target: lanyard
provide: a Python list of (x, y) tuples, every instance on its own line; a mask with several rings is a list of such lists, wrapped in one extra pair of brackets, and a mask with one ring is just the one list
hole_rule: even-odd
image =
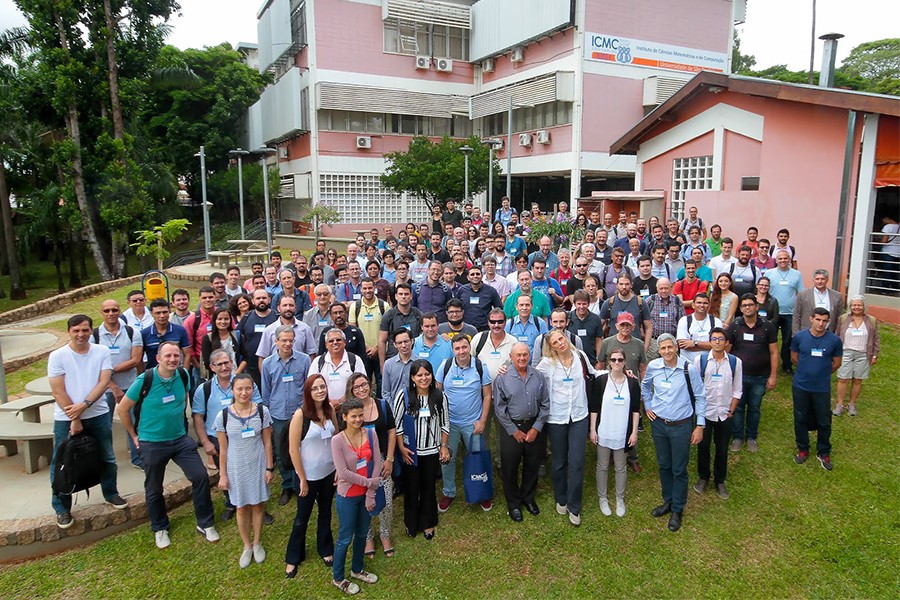
[(253, 410), (246, 418), (240, 416), (235, 410), (231, 410), (232, 414), (240, 421), (242, 429), (246, 428), (246, 426), (249, 421), (255, 413)]
[(670, 377), (674, 374), (679, 370), (678, 367), (672, 369), (671, 373), (667, 372), (666, 366), (662, 368), (663, 372), (665, 381), (669, 381)]
[(279, 363), (282, 369), (283, 375), (290, 375), (290, 366), (295, 357), (291, 356), (287, 361), (281, 361), (279, 358)]
[(167, 395), (171, 395), (174, 386), (176, 381), (177, 376), (177, 372), (168, 380), (164, 379), (157, 371), (157, 376)]
[(626, 381), (623, 381), (621, 387), (615, 383), (615, 382), (610, 376), (609, 381), (612, 383), (616, 393), (616, 396), (620, 398), (622, 397), (622, 393), (621, 393), (624, 388), (626, 384)]

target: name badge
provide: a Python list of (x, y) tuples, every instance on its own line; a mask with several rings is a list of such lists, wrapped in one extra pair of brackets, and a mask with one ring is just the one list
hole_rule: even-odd
[(429, 358), (430, 356), (430, 352), (428, 351), (422, 351), (417, 355), (421, 358)]
[(252, 438), (255, 437), (255, 431), (252, 427), (246, 427), (241, 430), (241, 435), (242, 439)]
[(563, 286), (564, 286), (567, 284), (568, 280), (569, 279), (562, 279), (558, 282)]
[(563, 382), (568, 383), (570, 383), (574, 381), (572, 377), (564, 377), (563, 380)]
[(286, 374), (282, 375), (281, 380), (284, 383), (289, 383), (294, 381), (294, 377), (293, 374)]
[(455, 387), (462, 387), (465, 383), (464, 379), (461, 377), (454, 377), (452, 380), (452, 385)]
[(759, 310), (758, 313), (758, 315), (765, 318), (766, 316), (767, 318), (767, 311), (765, 310)]
[(207, 332), (211, 332), (212, 330), (212, 324), (210, 323), (211, 324), (207, 324), (206, 327)]
[(527, 343), (528, 341), (528, 337), (526, 336), (519, 336), (517, 337), (518, 341)]
[(321, 439), (325, 440), (329, 439), (333, 436), (332, 435), (330, 431), (324, 428), (321, 432)]
[(411, 325), (409, 324), (405, 324), (404, 323), (403, 328), (409, 331), (411, 330)]
[(480, 301), (480, 299), (476, 296), (474, 296), (470, 298), (469, 303), (471, 305), (478, 305)]
[(754, 340), (754, 334), (750, 333), (744, 333), (743, 335), (743, 339), (744, 341), (753, 342)]
[(779, 283), (780, 286), (786, 286), (790, 285), (790, 282), (787, 280), (780, 280)]
[(363, 319), (365, 320), (363, 321), (369, 322), (374, 321), (374, 315), (370, 314), (366, 314)]
[(613, 403), (616, 405), (624, 405), (625, 403), (625, 398), (620, 395), (618, 395), (613, 397)]
[(367, 463), (366, 459), (361, 458), (357, 460), (356, 466), (356, 470), (358, 471), (367, 467)]
[(668, 312), (666, 311), (661, 311), (659, 314), (660, 318), (667, 318), (668, 316)]
[(337, 371), (333, 371), (329, 373), (329, 379), (337, 381), (340, 377), (340, 373)]
[(221, 406), (223, 407), (227, 407), (231, 405), (232, 403), (233, 398), (231, 397), (223, 397), (221, 400)]
[(734, 279), (735, 282), (742, 282), (744, 281), (744, 277), (742, 276), (735, 276)]
[(856, 336), (861, 336), (865, 334), (865, 330), (861, 329), (857, 330), (858, 329), (851, 329), (851, 335)]
[(640, 290), (640, 296), (644, 297), (648, 297), (650, 294), (650, 292), (648, 288), (645, 288)]
[(322, 319), (318, 320), (318, 325), (321, 327), (327, 326), (328, 325), (328, 321), (325, 319)]
[(110, 355), (116, 355), (120, 354), (120, 347), (116, 345), (109, 346)]
[(587, 336), (587, 332), (586, 329), (578, 329), (577, 331), (577, 335), (580, 337), (585, 337)]
[(723, 381), (723, 374), (719, 373), (712, 373), (711, 376), (712, 380), (716, 382), (719, 382)]
[(668, 390), (672, 388), (672, 384), (671, 382), (666, 380), (663, 380), (659, 382), (659, 386), (661, 389)]
[(175, 401), (175, 396), (174, 394), (170, 394), (162, 397), (162, 402), (163, 404), (167, 404), (172, 402)]
[(499, 351), (495, 350), (493, 351), (491, 351), (490, 354), (491, 358), (500, 358), (501, 354)]
[(431, 416), (430, 408), (428, 406), (424, 406), (419, 409), (419, 416), (421, 417), (430, 418)]
[(254, 327), (254, 333), (261, 333), (265, 331), (266, 325), (264, 324), (256, 324)]
[(361, 294), (359, 293), (354, 293), (352, 296), (353, 300), (358, 300), (361, 298)]
[(823, 349), (811, 349), (811, 356), (816, 357), (823, 357), (824, 351)]

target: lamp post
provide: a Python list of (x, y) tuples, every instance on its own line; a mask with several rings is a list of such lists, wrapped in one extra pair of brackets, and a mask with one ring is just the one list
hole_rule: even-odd
[(469, 198), (469, 154), (475, 150), (466, 144), (458, 149), (464, 154), (465, 168), (465, 187), (464, 204)]
[(245, 234), (245, 220), (244, 211), (243, 192), (242, 169), (242, 157), (250, 155), (250, 152), (239, 148), (229, 151), (229, 157), (237, 157), (238, 165), (239, 191), (240, 230), (241, 235), (241, 239), (246, 239)]
[(204, 228), (204, 242), (205, 258), (208, 262), (211, 243), (209, 209), (207, 202), (206, 170), (205, 163), (205, 148), (201, 144), (200, 151), (194, 156), (200, 158), (201, 178), (202, 199)]
[(506, 196), (511, 199), (512, 198), (511, 189), (511, 170), (512, 146), (513, 108), (530, 108), (534, 106), (533, 104), (514, 104), (513, 102), (512, 93), (509, 97), (508, 112), (507, 135), (507, 171), (506, 192)]
[(261, 147), (254, 152), (260, 156), (263, 178), (264, 204), (266, 229), (267, 261), (271, 261), (272, 245), (272, 232), (271, 221), (270, 200), (268, 187), (267, 168), (266, 160), (268, 156), (276, 153), (276, 149), (268, 147)]
[(493, 191), (493, 184), (492, 180), (494, 151), (495, 147), (501, 142), (495, 139), (484, 139), (479, 142), (489, 147), (489, 168), (488, 191), (488, 202), (487, 211), (489, 214), (493, 207), (492, 201)]

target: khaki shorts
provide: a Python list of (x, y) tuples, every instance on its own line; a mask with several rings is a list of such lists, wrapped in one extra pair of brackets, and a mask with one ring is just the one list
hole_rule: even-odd
[(837, 372), (838, 379), (843, 379), (848, 380), (853, 379), (864, 380), (869, 378), (870, 367), (870, 363), (865, 352), (861, 352), (856, 350), (847, 349), (843, 350), (842, 363)]

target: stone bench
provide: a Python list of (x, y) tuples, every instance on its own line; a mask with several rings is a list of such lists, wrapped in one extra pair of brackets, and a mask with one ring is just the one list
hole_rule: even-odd
[(15, 400), (0, 405), (0, 412), (12, 412), (21, 415), (22, 422), (37, 423), (41, 421), (40, 416), (40, 408), (45, 405), (54, 403), (53, 396), (39, 395), (29, 396)]
[(236, 256), (236, 252), (224, 251), (211, 251), (209, 254), (209, 259), (211, 267), (215, 268), (219, 268), (226, 271), (230, 265), (230, 261), (232, 257)]
[(0, 445), (6, 448), (7, 456), (13, 456), (18, 453), (17, 441), (23, 442), (25, 465), (26, 473), (31, 474), (39, 471), (39, 457), (44, 456), (50, 462), (52, 458), (53, 446), (53, 423), (31, 423), (22, 421), (12, 416), (2, 415), (0, 419)]

